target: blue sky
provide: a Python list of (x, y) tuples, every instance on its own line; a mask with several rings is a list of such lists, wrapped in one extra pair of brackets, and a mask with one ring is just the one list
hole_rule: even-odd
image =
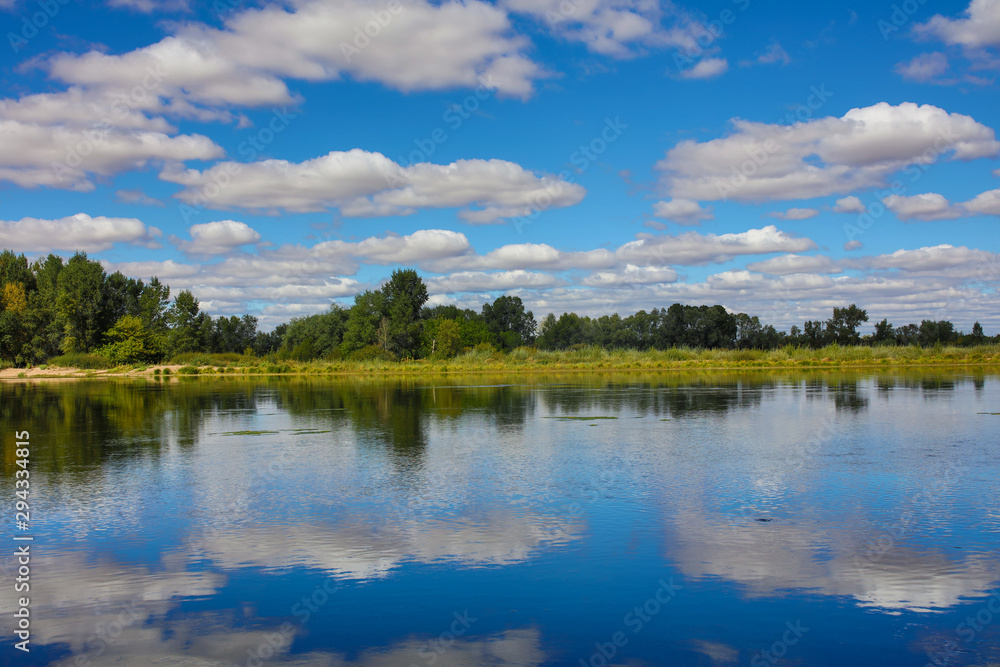
[(189, 288), (213, 316), (251, 312), (265, 329), (375, 287), (400, 265), (419, 269), (435, 302), (475, 307), (502, 293), (517, 294), (537, 313), (626, 314), (678, 302), (716, 304), (759, 316), (780, 328), (828, 317), (833, 306), (855, 303), (896, 324), (948, 318), (967, 331), (977, 319), (993, 334), (1000, 326), (997, 218), (1000, 214), (1000, 116), (995, 81), (1000, 65), (1000, 1), (807, 4), (742, 0), (678, 4), (641, 0), (505, 0), (494, 2), (299, 0), (282, 4), (219, 0), (214, 4), (177, 0), (0, 0), (5, 36), (0, 100), (0, 245), (34, 256), (83, 250), (113, 269), (145, 279), (156, 274), (176, 291)]

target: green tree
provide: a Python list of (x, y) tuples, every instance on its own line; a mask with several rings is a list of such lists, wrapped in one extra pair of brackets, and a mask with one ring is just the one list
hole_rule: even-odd
[(487, 327), (493, 336), (497, 347), (508, 351), (522, 345), (529, 345), (533, 343), (537, 326), (532, 312), (526, 310), (520, 297), (504, 295), (496, 299), (493, 304), (485, 303), (482, 308), (482, 314)]
[(858, 345), (861, 341), (858, 329), (863, 322), (867, 322), (869, 318), (866, 310), (858, 308), (854, 303), (845, 308), (834, 307), (832, 318), (827, 321), (827, 330), (832, 341), (842, 345)]
[(873, 344), (883, 344), (893, 342), (895, 341), (895, 331), (891, 323), (888, 322), (886, 318), (875, 324), (875, 329), (871, 340)]
[(162, 284), (157, 277), (153, 276), (148, 283), (143, 286), (139, 299), (139, 313), (145, 326), (155, 332), (165, 332), (168, 326), (166, 316), (169, 303), (170, 287)]
[[(382, 289), (383, 297), (383, 315), (388, 318), (386, 336), (384, 348), (400, 357), (415, 356), (419, 347), (421, 326), (420, 317), (421, 310), (428, 299), (428, 293), (424, 283), (415, 270), (409, 269), (398, 269), (393, 272), (389, 281)], [(379, 321), (381, 327), (387, 326)]]
[(980, 323), (976, 321), (973, 326), (971, 334), (972, 341), (977, 344), (981, 343), (985, 337), (984, 333), (983, 328)]
[(105, 334), (105, 344), (99, 352), (113, 363), (123, 365), (146, 363), (154, 363), (163, 359), (166, 351), (166, 344), (163, 336), (152, 331), (146, 327), (142, 319), (135, 315), (125, 315), (117, 321), (111, 329)]
[(202, 322), (199, 321), (200, 309), (200, 303), (189, 290), (183, 290), (176, 297), (166, 316), (166, 320), (170, 328), (168, 343), (170, 354), (176, 354), (201, 350), (202, 344), (202, 333), (201, 328)]
[(103, 332), (102, 323), (105, 300), (105, 285), (106, 275), (100, 263), (89, 259), (85, 253), (77, 252), (59, 273), (56, 303), (57, 320), (62, 327), (64, 334), (61, 346), (64, 352), (82, 351), (86, 352), (95, 348), (99, 343)]
[(348, 314), (343, 341), (343, 345), (345, 353), (376, 345), (378, 331), (384, 317), (383, 310), (383, 295), (381, 291), (374, 291), (368, 290), (355, 296), (355, 302)]

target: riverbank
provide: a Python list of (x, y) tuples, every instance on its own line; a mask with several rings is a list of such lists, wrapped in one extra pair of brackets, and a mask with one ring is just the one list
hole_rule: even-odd
[(887, 346), (828, 347), (817, 349), (787, 347), (775, 350), (704, 350), (681, 348), (666, 350), (609, 350), (593, 347), (559, 351), (546, 351), (522, 348), (506, 353), (487, 350), (473, 350), (453, 358), (398, 361), (315, 360), (307, 361), (264, 359), (239, 355), (187, 355), (186, 364), (176, 363), (103, 369), (84, 369), (71, 367), (41, 366), (27, 369), (10, 368), (0, 371), (0, 379), (19, 379), (99, 377), (273, 375), (409, 375), (461, 373), (538, 373), (542, 372), (727, 370), (836, 369), (1000, 366), (1000, 344), (969, 347), (938, 347), (930, 348)]

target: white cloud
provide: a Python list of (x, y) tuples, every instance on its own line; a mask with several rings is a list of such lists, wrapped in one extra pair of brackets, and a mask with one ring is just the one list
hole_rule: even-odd
[(639, 48), (673, 48), (691, 51), (698, 48), (697, 37), (715, 39), (697, 19), (672, 3), (651, 2), (647, 0), (541, 0), (505, 0), (503, 5), (513, 12), (532, 16), (561, 38), (584, 43), (590, 51), (615, 57), (634, 56)]
[(36, 251), (47, 252), (54, 250), (96, 252), (107, 250), (117, 243), (123, 243), (153, 248), (160, 247), (156, 239), (162, 235), (158, 228), (146, 225), (138, 219), (126, 218), (93, 217), (83, 213), (58, 219), (41, 219), (28, 217), (15, 221), (0, 221), (0, 246), (26, 252)]
[(144, 13), (185, 11), (189, 10), (189, 4), (188, 0), (109, 0), (109, 6), (114, 7), (130, 9)]
[(881, 200), (888, 209), (894, 212), (900, 220), (916, 220), (927, 221), (960, 218), (963, 212), (960, 208), (952, 206), (949, 201), (940, 194), (932, 193), (925, 193), (912, 196), (890, 195)]
[(921, 82), (927, 82), (939, 78), (948, 71), (948, 59), (944, 53), (933, 52), (916, 56), (910, 61), (898, 64), (895, 69), (903, 78)]
[(837, 273), (842, 273), (843, 269), (828, 256), (806, 256), (790, 254), (748, 264), (745, 268), (750, 271), (780, 276), (801, 273), (818, 273), (822, 274)]
[(861, 214), (866, 212), (866, 208), (860, 199), (854, 195), (838, 199), (835, 203), (833, 210), (838, 213)]
[(166, 205), (161, 201), (149, 196), (140, 189), (133, 189), (119, 190), (114, 193), (117, 200), (123, 203), (141, 205), (162, 207)]
[(748, 202), (789, 199), (802, 199), (854, 191), (882, 184), (887, 177), (909, 164), (932, 164), (942, 155), (950, 153), (952, 159), (968, 160), (998, 155), (1000, 147), (993, 130), (970, 117), (929, 106), (903, 103), (895, 107), (883, 102), (869, 107), (849, 110), (842, 118), (820, 118), (787, 126), (734, 119), (734, 132), (725, 137), (705, 142), (684, 141), (672, 148), (658, 164), (666, 191), (674, 197), (706, 201), (726, 199)]
[[(488, 224), (542, 210), (569, 206), (580, 202), (586, 192), (584, 188), (549, 175), (537, 177), (517, 164), (501, 160), (460, 160), (448, 165), (421, 163), (403, 167), (381, 154), (356, 149), (346, 152), (336, 152), (300, 163), (270, 160), (248, 164), (220, 163), (205, 171), (166, 169), (160, 178), (186, 186), (176, 197), (189, 204), (216, 209), (237, 208), (253, 210), (306, 212), (337, 208), (347, 217), (368, 217), (411, 214), (421, 209), (460, 208), (459, 217), (470, 224)], [(225, 188), (215, 185), (226, 182)]]
[(971, 214), (980, 215), (993, 215), (1000, 216), (1000, 189), (996, 189), (979, 194), (971, 200), (962, 204), (963, 208)]
[(783, 212), (778, 211), (767, 214), (771, 217), (781, 220), (806, 220), (817, 216), (820, 212), (816, 209), (810, 208), (791, 208)]
[(765, 254), (777, 252), (799, 252), (816, 248), (816, 244), (810, 239), (792, 236), (771, 225), (760, 229), (752, 229), (745, 232), (718, 235), (714, 234), (702, 234), (692, 231), (677, 235), (660, 235), (640, 234), (637, 240), (624, 244), (614, 253), (620, 261), (646, 265), (698, 265), (724, 262), (739, 256)]
[(126, 132), (116, 128), (104, 130), (86, 129), (64, 125), (48, 126), (13, 120), (0, 120), (0, 181), (8, 181), (25, 188), (46, 187), (84, 191), (95, 189), (90, 175), (109, 176), (125, 170), (140, 169), (151, 163), (170, 161), (203, 160), (221, 157), (223, 150), (206, 137), (199, 135), (168, 136), (162, 133), (146, 131)]
[(512, 270), (496, 273), (474, 272), (459, 272), (444, 276), (431, 278), (425, 281), (429, 292), (437, 294), (449, 294), (459, 292), (486, 292), (510, 290), (515, 288), (542, 289), (550, 288), (561, 285), (565, 282), (552, 274), (519, 270)]
[(670, 283), (678, 281), (678, 274), (672, 269), (664, 267), (639, 266), (627, 264), (623, 271), (601, 271), (590, 274), (581, 281), (581, 285), (596, 287), (611, 287), (627, 285), (665, 283)]
[(860, 249), (863, 247), (863, 243), (857, 240), (852, 240), (845, 243), (843, 247), (845, 251), (850, 251)]
[(757, 57), (754, 62), (761, 64), (773, 64), (778, 63), (785, 65), (791, 62), (791, 58), (779, 42), (773, 42), (766, 51)]
[(706, 58), (701, 60), (691, 68), (681, 72), (680, 77), (687, 79), (710, 79), (721, 75), (728, 71), (729, 67), (728, 61), (724, 58)]
[(66, 82), (93, 87), (130, 88), (152, 67), (164, 72), (157, 93), (178, 103), (214, 106), (286, 104), (294, 101), (283, 78), (325, 82), (348, 76), (360, 81), (374, 81), (402, 91), (439, 90), (457, 87), (474, 88), (483, 80), (493, 81), (498, 93), (522, 97), (531, 96), (534, 80), (546, 74), (522, 53), (530, 43), (513, 32), (506, 12), (479, 0), (433, 4), (425, 0), (413, 0), (399, 4), (400, 11), (393, 13), (384, 5), (375, 6), (363, 0), (299, 0), (289, 9), (276, 5), (247, 9), (227, 19), (224, 30), (197, 24), (184, 24), (176, 33), (154, 44), (120, 55), (108, 55), (93, 51), (79, 56), (63, 54), (51, 59), (51, 75)]
[(368, 263), (383, 264), (420, 264), (442, 259), (460, 256), (471, 251), (471, 247), (465, 235), (451, 230), (430, 229), (418, 230), (408, 236), (390, 235), (383, 237), (370, 237), (356, 243), (337, 241), (323, 242), (314, 247), (313, 253), (320, 257), (331, 255), (350, 255)]
[(193, 225), (189, 229), (192, 241), (184, 241), (172, 236), (171, 241), (176, 243), (177, 247), (189, 255), (209, 256), (229, 253), (240, 246), (257, 243), (261, 238), (261, 234), (242, 222), (230, 220), (225, 220)]
[(668, 219), (679, 224), (698, 224), (701, 220), (714, 220), (714, 215), (711, 207), (705, 208), (700, 206), (696, 201), (685, 199), (674, 199), (667, 201), (655, 202), (653, 216)]
[(927, 22), (914, 27), (914, 32), (919, 35), (937, 38), (947, 44), (976, 48), (1000, 45), (1000, 0), (973, 0), (964, 12), (965, 18), (951, 19), (937, 14)]
[[(867, 268), (876, 269), (898, 269), (910, 272), (937, 272), (948, 269), (960, 269), (963, 276), (981, 278), (978, 266), (998, 266), (998, 255), (985, 251), (973, 249), (963, 246), (956, 247), (949, 244), (943, 244), (931, 247), (926, 247), (910, 250), (901, 249), (890, 254), (884, 254), (858, 261)], [(993, 281), (1000, 279), (1000, 275), (993, 275)]]

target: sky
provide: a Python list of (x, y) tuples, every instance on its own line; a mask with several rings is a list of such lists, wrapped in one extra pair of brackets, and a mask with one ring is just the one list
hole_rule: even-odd
[(146, 280), (155, 274), (176, 293), (189, 288), (212, 316), (251, 313), (265, 330), (376, 288), (398, 268), (416, 268), (428, 286), (430, 305), (452, 303), (475, 309), (502, 294), (518, 295), (539, 319), (549, 312), (601, 315), (688, 304), (720, 304), (786, 330), (855, 302), (875, 320), (896, 324), (947, 319), (966, 332), (979, 320), (989, 335), (1000, 331), (1000, 140), (1000, 100), (995, 83), (1000, 67), (1000, 0), (811, 3), (750, 0), (675, 3), (649, 0), (292, 0), (282, 3), (246, 0), (0, 0), (4, 40), (0, 51), (0, 246), (34, 257), (83, 251), (113, 271)]

